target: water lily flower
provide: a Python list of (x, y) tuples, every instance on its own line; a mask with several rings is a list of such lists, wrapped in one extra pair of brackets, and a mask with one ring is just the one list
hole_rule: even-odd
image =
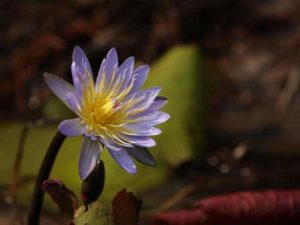
[(162, 131), (155, 126), (168, 120), (170, 116), (166, 113), (159, 110), (166, 103), (166, 99), (158, 96), (160, 88), (156, 87), (140, 90), (146, 79), (149, 71), (149, 65), (144, 65), (134, 68), (134, 57), (127, 58), (119, 67), (117, 53), (114, 47), (111, 49), (103, 60), (100, 67), (97, 77), (95, 82), (90, 64), (86, 56), (80, 47), (76, 46), (73, 51), (73, 60), (71, 66), (71, 70), (73, 82), (73, 86), (59, 77), (48, 73), (44, 74), (45, 81), (54, 94), (72, 111), (78, 116), (76, 118), (65, 120), (60, 123), (58, 128), (61, 133), (67, 136), (83, 135), (79, 163), (79, 172), (81, 179), (85, 180), (94, 168), (105, 146), (112, 157), (123, 169), (132, 174), (136, 173), (136, 166), (132, 157), (141, 162), (153, 167), (156, 163), (147, 148), (155, 146), (155, 142), (150, 136), (159, 135)]

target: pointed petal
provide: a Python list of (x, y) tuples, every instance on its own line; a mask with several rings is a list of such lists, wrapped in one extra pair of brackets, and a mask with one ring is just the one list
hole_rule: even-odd
[[(131, 75), (133, 71), (134, 65), (134, 59), (135, 61), (134, 57), (130, 57), (128, 58), (120, 65), (118, 69), (117, 74), (121, 74), (125, 72), (125, 71), (129, 71), (130, 72), (129, 74)], [(128, 81), (130, 78), (131, 77), (128, 77)]]
[(84, 128), (79, 118), (74, 118), (76, 119), (71, 119), (65, 120), (60, 123), (58, 128), (61, 133), (67, 136), (76, 136), (80, 135), (84, 132)]
[(76, 97), (80, 99), (85, 89), (86, 90), (92, 90), (94, 87), (94, 82), (92, 70), (89, 62), (85, 54), (79, 46), (76, 46), (73, 51), (73, 61), (71, 66), (71, 70), (73, 79), (74, 87), (76, 91)]
[(75, 46), (73, 51), (73, 55), (72, 58), (78, 68), (78, 72), (77, 74), (73, 74), (73, 76), (76, 75), (74, 76), (82, 75), (86, 74), (87, 71), (89, 75), (92, 76), (92, 70), (89, 62), (88, 59), (83, 51), (79, 46)]
[(134, 115), (138, 113), (142, 112), (148, 109), (153, 102), (154, 100), (157, 96), (161, 89), (160, 87), (152, 87), (152, 88), (141, 90), (131, 95), (126, 97), (126, 100), (121, 103), (124, 105), (129, 104), (127, 103), (133, 100), (131, 99), (138, 100), (135, 104), (131, 104), (130, 106), (132, 106), (127, 110), (126, 111), (128, 112), (129, 116)]
[(134, 70), (133, 74), (136, 74), (134, 84), (132, 88), (130, 93), (134, 93), (139, 90), (146, 80), (150, 67), (148, 65), (144, 65), (142, 66), (141, 66)]
[(82, 180), (86, 179), (91, 172), (92, 172), (96, 165), (98, 159), (99, 159), (101, 151), (100, 150), (101, 146), (99, 142), (98, 141), (94, 141), (89, 138), (84, 136), (83, 139), (82, 143), (81, 148), (79, 163), (79, 173)]
[(74, 95), (74, 90), (73, 86), (59, 77), (55, 75), (48, 73), (44, 73), (44, 79), (48, 86), (55, 95), (66, 105), (72, 110), (68, 102), (67, 97), (67, 93), (73, 93)]
[(124, 134), (122, 135), (123, 139), (124, 140), (128, 141), (128, 142), (133, 144), (136, 145), (143, 147), (152, 147), (156, 145), (156, 142), (154, 140), (147, 136), (136, 136), (124, 135)]
[(101, 82), (102, 79), (104, 79), (104, 70), (106, 62), (105, 57), (102, 61), (102, 62), (99, 69), (96, 81), (96, 86), (95, 86), (97, 91), (99, 90), (99, 86)]
[(108, 149), (112, 157), (117, 163), (120, 166), (129, 173), (134, 174), (136, 173), (136, 166), (129, 154), (124, 150), (115, 151), (110, 149)]
[(144, 119), (143, 123), (153, 126), (159, 124), (166, 122), (170, 117), (171, 116), (167, 113), (159, 111), (157, 111), (151, 114), (147, 117)]
[(156, 97), (150, 107), (153, 111), (159, 110), (161, 108), (167, 103), (167, 99), (163, 97), (157, 96), (159, 97)]
[(75, 62), (72, 62), (71, 66), (71, 70), (73, 82), (74, 87), (76, 95), (80, 100), (82, 98), (82, 94), (83, 92), (84, 86), (82, 82), (83, 82), (81, 76), (79, 74), (79, 69)]
[(128, 117), (130, 119), (135, 119), (141, 117), (146, 116), (158, 110), (164, 106), (167, 102), (167, 99), (163, 97), (156, 97), (150, 106), (144, 111), (140, 113), (135, 114)]
[(134, 147), (125, 149), (129, 155), (133, 157), (137, 160), (146, 165), (151, 166), (156, 166), (156, 162), (155, 160), (147, 148), (143, 147), (135, 146)]
[(135, 124), (128, 124), (124, 125), (124, 128), (127, 129), (128, 132), (123, 131), (125, 132), (124, 133), (128, 135), (139, 136), (150, 136), (159, 135), (161, 132), (162, 131), (158, 128), (150, 126), (146, 124), (137, 123)]
[(117, 53), (115, 48), (113, 48), (107, 53), (104, 70), (106, 78), (105, 86), (106, 88), (109, 87), (110, 84), (112, 79), (113, 79), (113, 75), (116, 71), (118, 64), (118, 58)]
[(129, 57), (122, 63), (118, 69), (117, 74), (119, 76), (124, 76), (124, 79), (123, 84), (120, 89), (119, 92), (120, 93), (124, 91), (128, 85), (131, 79), (133, 71), (134, 65), (134, 57)]

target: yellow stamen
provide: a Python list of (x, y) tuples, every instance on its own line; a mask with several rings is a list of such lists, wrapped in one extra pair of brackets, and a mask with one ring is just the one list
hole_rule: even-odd
[(125, 105), (119, 104), (130, 90), (133, 84), (132, 81), (129, 85), (122, 93), (115, 93), (119, 91), (121, 82), (116, 82), (119, 84), (113, 84), (112, 85), (113, 81), (108, 85), (112, 88), (105, 88), (106, 74), (103, 74), (101, 82), (99, 84), (97, 91), (96, 91), (94, 86), (89, 84), (84, 87), (79, 115), (86, 127), (87, 132), (96, 136), (103, 137), (111, 138), (115, 140), (115, 142), (124, 146), (128, 146), (131, 144), (119, 135), (122, 134), (125, 130), (123, 127), (128, 114), (126, 110), (138, 102), (135, 98), (128, 101)]

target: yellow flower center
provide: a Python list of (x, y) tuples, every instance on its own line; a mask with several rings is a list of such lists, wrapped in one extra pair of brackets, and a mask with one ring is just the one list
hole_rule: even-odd
[(80, 104), (79, 113), (78, 113), (85, 126), (85, 132), (91, 135), (112, 139), (119, 144), (126, 146), (130, 146), (130, 143), (124, 138), (124, 134), (134, 135), (134, 133), (123, 126), (126, 123), (136, 121), (136, 119), (128, 119), (128, 116), (134, 113), (138, 113), (141, 109), (129, 112), (128, 111), (131, 107), (141, 101), (143, 97), (130, 99), (123, 106), (120, 102), (125, 98), (132, 88), (134, 80), (132, 79), (123, 91), (120, 91), (122, 82), (113, 82), (115, 73), (109, 85), (105, 87), (105, 74), (103, 74), (102, 79), (97, 90), (95, 89), (93, 80), (91, 80), (85, 85)]
[(105, 135), (113, 136), (118, 127), (122, 126), (122, 118), (124, 118), (124, 113), (116, 110), (117, 103), (115, 99), (111, 98), (108, 96), (104, 96), (102, 92), (95, 93), (95, 89), (87, 90), (86, 88), (81, 104), (81, 112), (80, 110), (81, 118), (86, 126), (87, 131), (95, 135), (100, 136), (107, 136)]

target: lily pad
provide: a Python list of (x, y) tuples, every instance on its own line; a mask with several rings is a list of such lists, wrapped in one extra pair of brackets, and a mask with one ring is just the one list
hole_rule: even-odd
[(160, 126), (164, 133), (156, 138), (158, 144), (155, 150), (160, 152), (163, 159), (173, 167), (191, 158), (202, 153), (204, 144), (204, 134), (203, 130), (204, 118), (206, 107), (204, 99), (204, 87), (202, 79), (203, 77), (201, 67), (201, 57), (199, 49), (195, 46), (190, 46), (184, 46), (176, 47), (168, 52), (152, 66), (146, 86), (153, 86), (158, 85), (162, 87), (161, 96), (167, 97), (168, 101), (164, 109), (167, 112), (171, 115), (170, 120)]
[(109, 209), (99, 202), (97, 201), (90, 204), (89, 205), (87, 209), (85, 206), (80, 207), (75, 213), (74, 219), (73, 222), (75, 225), (113, 225), (113, 217)]

